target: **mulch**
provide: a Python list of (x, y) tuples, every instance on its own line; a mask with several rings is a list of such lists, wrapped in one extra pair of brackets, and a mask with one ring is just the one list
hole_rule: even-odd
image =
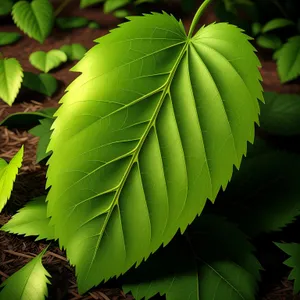
[[(0, 127), (0, 157), (9, 161), (23, 144), (25, 150), (23, 164), (15, 183), (11, 198), (4, 210), (0, 215), (0, 226), (6, 223), (16, 211), (32, 198), (45, 194), (46, 166), (42, 164), (35, 164), (38, 138), (23, 130), (13, 129), (9, 130), (5, 127)], [(4, 56), (17, 58), (25, 71), (40, 73), (29, 62), (28, 58), (31, 53), (38, 50), (47, 51), (60, 48), (63, 44), (80, 43), (89, 49), (96, 44), (92, 41), (108, 33), (109, 29), (116, 27), (120, 21), (110, 15), (103, 14), (100, 8), (88, 8), (80, 11), (77, 5), (71, 5), (62, 15), (83, 16), (100, 23), (101, 29), (84, 28), (65, 31), (55, 29), (50, 37), (42, 45), (26, 36), (13, 45), (6, 46), (0, 49)], [(132, 295), (125, 295), (114, 282), (103, 285), (94, 289), (82, 296), (78, 294), (74, 269), (68, 263), (64, 252), (59, 249), (56, 243), (52, 243), (43, 259), (43, 263), (52, 277), (49, 289), (49, 299), (59, 300), (64, 299), (82, 300), (95, 299), (108, 300), (133, 299)], [(34, 238), (13, 235), (0, 231), (0, 276), (1, 282), (17, 271), (48, 245), (44, 242), (34, 242)], [(53, 70), (52, 75), (59, 80), (59, 88), (53, 97), (46, 97), (22, 90), (11, 108), (2, 101), (0, 103), (0, 121), (10, 114), (17, 112), (35, 111), (47, 107), (59, 107), (58, 102), (64, 93), (65, 88), (79, 75), (68, 70), (76, 63), (67, 63), (63, 67)], [(271, 59), (271, 54), (265, 51), (258, 53), (262, 63), (261, 73), (264, 79), (263, 85), (266, 91), (275, 91), (283, 93), (300, 93), (300, 83), (297, 81), (281, 86), (276, 70), (276, 65)], [(271, 283), (261, 297), (261, 299), (268, 300), (300, 299), (300, 296), (293, 296), (293, 286), (285, 274), (279, 281)], [(8, 21), (0, 19), (1, 24), (1, 31), (20, 31)], [(215, 20), (213, 13), (209, 10), (207, 15), (203, 18), (203, 23), (209, 23)], [(183, 21), (188, 28), (191, 18), (187, 18)]]

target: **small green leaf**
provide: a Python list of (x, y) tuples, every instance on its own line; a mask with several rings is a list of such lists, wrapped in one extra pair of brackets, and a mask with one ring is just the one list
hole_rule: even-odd
[(1, 0), (0, 3), (0, 16), (2, 15), (6, 15), (10, 14), (11, 11), (13, 6), (13, 0)]
[(129, 15), (129, 11), (124, 9), (119, 9), (121, 10), (117, 10), (112, 14), (117, 18), (124, 18), (128, 16)]
[(23, 145), (20, 149), (11, 160), (9, 164), (8, 164), (2, 159), (0, 159), (0, 213), (7, 202), (7, 201), (10, 197), (13, 188), (13, 184), (16, 178), (18, 171), (22, 164), (24, 149)]
[(0, 32), (0, 46), (8, 45), (14, 43), (20, 39), (21, 37), (22, 36), (18, 33), (14, 32)]
[(47, 52), (41, 51), (37, 51), (31, 54), (29, 58), (30, 63), (36, 68), (46, 73), (47, 73), (51, 70), (59, 66), (63, 63), (67, 61), (67, 56), (63, 51), (55, 49), (54, 49)]
[(262, 29), (262, 33), (265, 33), (276, 29), (283, 28), (289, 26), (295, 25), (294, 22), (293, 22), (290, 20), (282, 18), (276, 18), (278, 19), (274, 19), (265, 24)]
[(243, 299), (254, 300), (260, 278), (261, 265), (253, 254), (254, 248), (243, 233), (234, 225), (224, 219), (217, 216), (204, 214), (195, 220), (183, 236), (177, 235), (173, 241), (165, 248), (161, 249), (136, 269), (125, 274), (123, 288), (126, 294), (131, 291), (136, 300), (149, 299), (158, 293), (165, 296), (169, 300), (187, 299), (192, 300), (205, 300), (209, 299), (220, 300), (238, 300)]
[(17, 59), (13, 58), (6, 59), (6, 58), (2, 59), (0, 56), (0, 98), (2, 98), (4, 102), (11, 106), (13, 103), (20, 89), (23, 78), (23, 70), (20, 64)]
[(65, 45), (60, 48), (60, 50), (64, 52), (67, 56), (69, 60), (78, 60), (82, 59), (87, 50), (85, 47), (80, 44), (76, 43), (69, 45)]
[(43, 266), (42, 262), (42, 258), (46, 251), (48, 247), (47, 247), (38, 255), (18, 271), (8, 278), (3, 283), (0, 287), (4, 288), (0, 291), (0, 300), (41, 300), (48, 296), (47, 284), (51, 284), (47, 277), (52, 277)]
[(14, 4), (12, 12), (13, 19), (16, 25), (30, 37), (33, 38), (41, 43), (43, 43), (46, 38), (50, 33), (52, 29), (54, 20), (54, 15), (52, 6), (48, 0), (35, 0), (30, 3), (26, 1), (20, 1)]
[(39, 75), (29, 72), (24, 72), (24, 77), (22, 85), (29, 89), (40, 93), (46, 95), (50, 97), (54, 94), (57, 89), (57, 81), (52, 75), (48, 74), (37, 74)]
[(120, 8), (121, 8), (130, 3), (130, 0), (107, 0), (104, 5), (104, 13), (109, 13)]
[(100, 27), (100, 26), (97, 22), (93, 21), (91, 21), (90, 23), (89, 21), (88, 27), (92, 29), (99, 29)]
[(20, 112), (11, 114), (4, 119), (4, 120), (0, 122), (0, 126), (5, 126), (8, 128), (31, 128), (34, 126), (39, 124), (39, 119), (46, 118), (54, 119), (53, 115), (56, 111), (58, 109), (50, 107), (52, 108), (46, 108), (38, 111), (32, 112)]
[(300, 134), (300, 95), (286, 94), (280, 94), (269, 92), (264, 92), (265, 100), (265, 104), (261, 104), (260, 124), (261, 128), (268, 132), (272, 134), (288, 136)]
[(276, 56), (277, 60), (277, 67), (281, 83), (285, 83), (292, 80), (296, 79), (300, 74), (300, 36), (295, 36), (291, 38), (290, 38), (287, 43), (283, 45), (283, 46), (277, 54)]
[(47, 148), (49, 144), (52, 131), (51, 130), (52, 125), (54, 120), (52, 119), (46, 118), (40, 120), (40, 125), (38, 125), (30, 130), (29, 133), (30, 133), (36, 136), (40, 137), (38, 144), (36, 156), (37, 157), (36, 162), (38, 163), (42, 161), (44, 159), (51, 155), (52, 151), (47, 152)]
[(256, 22), (255, 21), (252, 25), (252, 35), (255, 36), (256, 36), (261, 33), (261, 31), (262, 25), (260, 23)]
[(284, 263), (287, 267), (293, 268), (288, 278), (290, 280), (294, 280), (294, 294), (296, 294), (300, 292), (300, 244), (292, 243), (286, 244), (288, 243), (273, 243), (277, 246), (283, 251), (291, 257), (287, 259)]
[(31, 236), (37, 236), (36, 241), (43, 239), (51, 240), (54, 239), (54, 228), (49, 225), (50, 220), (47, 216), (47, 211), (46, 196), (41, 196), (31, 200), (12, 217), (6, 224), (1, 227), (1, 230), (7, 232), (20, 235)]
[(275, 50), (281, 47), (282, 44), (280, 38), (274, 35), (270, 35), (272, 34), (268, 35), (261, 35), (257, 37), (256, 41), (257, 45), (258, 45), (263, 48), (266, 48)]
[(87, 26), (89, 22), (89, 20), (83, 17), (58, 17), (60, 18), (56, 18), (56, 25), (61, 29), (65, 30), (75, 28), (79, 28)]
[(106, 0), (81, 0), (80, 3), (80, 8), (85, 8), (92, 5), (104, 2)]

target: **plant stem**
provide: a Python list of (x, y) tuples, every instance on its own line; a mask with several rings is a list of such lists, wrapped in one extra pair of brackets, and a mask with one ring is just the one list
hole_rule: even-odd
[(199, 20), (203, 14), (205, 10), (212, 0), (205, 0), (199, 8), (194, 17), (189, 31), (188, 38), (191, 38), (196, 27), (199, 21)]
[(74, 0), (66, 0), (64, 1), (60, 4), (60, 6), (55, 10), (54, 14), (56, 18), (68, 4)]

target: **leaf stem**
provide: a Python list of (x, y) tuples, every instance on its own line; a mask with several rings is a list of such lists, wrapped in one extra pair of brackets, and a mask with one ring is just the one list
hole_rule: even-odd
[(66, 0), (64, 1), (60, 4), (60, 6), (55, 10), (54, 14), (56, 18), (68, 4), (74, 0)]
[(203, 14), (205, 10), (212, 0), (205, 0), (199, 8), (194, 17), (189, 31), (188, 38), (191, 38), (194, 31), (199, 21), (199, 20)]

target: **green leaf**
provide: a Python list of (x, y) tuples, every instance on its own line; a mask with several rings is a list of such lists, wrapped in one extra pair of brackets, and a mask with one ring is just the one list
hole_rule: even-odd
[(57, 81), (52, 75), (48, 74), (37, 74), (39, 75), (29, 72), (24, 72), (23, 86), (27, 88), (40, 93), (46, 95), (50, 97), (56, 92), (58, 86)]
[(252, 237), (264, 232), (278, 231), (294, 221), (296, 217), (300, 215), (300, 206), (299, 199), (300, 195), (298, 173), (300, 166), (300, 155), (273, 150), (244, 160), (239, 171), (235, 173), (225, 192), (219, 194), (218, 198), (214, 206), (214, 210), (227, 217), (233, 222), (239, 225), (239, 228), (248, 235)]
[(289, 267), (293, 268), (288, 278), (290, 280), (294, 280), (294, 294), (295, 294), (299, 293), (300, 289), (300, 244), (292, 243), (289, 244), (285, 243), (273, 243), (277, 246), (291, 257), (283, 263)]
[(261, 104), (260, 127), (271, 134), (289, 136), (296, 135), (300, 134), (300, 96), (291, 94), (280, 94), (269, 92), (265, 92), (264, 96), (265, 98), (265, 104)]
[(275, 50), (281, 47), (282, 44), (280, 38), (275, 35), (268, 34), (270, 35), (261, 35), (256, 38), (256, 44), (263, 48), (266, 48)]
[(0, 5), (0, 16), (2, 15), (6, 15), (10, 14), (11, 11), (13, 6), (13, 1), (11, 0), (1, 0)]
[(129, 11), (124, 9), (119, 9), (121, 10), (117, 10), (112, 14), (117, 18), (124, 18), (128, 16), (129, 15)]
[(29, 128), (39, 124), (39, 119), (46, 118), (54, 119), (53, 115), (57, 109), (58, 108), (54, 108), (50, 107), (52, 108), (46, 108), (38, 111), (32, 112), (20, 112), (11, 114), (4, 119), (4, 120), (0, 122), (0, 126), (5, 126), (8, 128)]
[(295, 36), (291, 38), (290, 38), (287, 43), (283, 45), (283, 46), (277, 54), (276, 56), (277, 60), (277, 67), (281, 83), (285, 83), (292, 80), (297, 78), (300, 74), (300, 36)]
[(27, 203), (26, 203), (25, 207), (21, 208), (5, 225), (1, 227), (1, 230), (7, 232), (20, 235), (31, 236), (37, 236), (36, 241), (43, 239), (51, 240), (54, 239), (54, 231), (53, 227), (49, 225), (50, 220), (47, 216), (47, 206), (45, 201), (47, 196), (42, 196), (33, 199)]
[(81, 293), (102, 281), (125, 272), (133, 265), (157, 250), (161, 244), (167, 245), (180, 227), (182, 233), (202, 210), (208, 197), (213, 202), (221, 186), (225, 188), (232, 174), (233, 165), (239, 167), (242, 157), (246, 153), (247, 141), (254, 141), (254, 122), (258, 122), (259, 105), (257, 98), (262, 99), (261, 76), (257, 67), (260, 63), (248, 38), (237, 27), (223, 23), (209, 25), (201, 28), (193, 38), (188, 39), (183, 24), (170, 15), (154, 13), (140, 17), (131, 17), (117, 29), (96, 41), (99, 45), (94, 46), (72, 70), (82, 73), (68, 88), (57, 113), (48, 150), (54, 150), (49, 162), (47, 187), (52, 186), (47, 198), (49, 215), (61, 245), (66, 248), (71, 264), (75, 265), (79, 288)]
[(100, 27), (100, 26), (97, 22), (93, 21), (91, 21), (90, 23), (89, 21), (88, 27), (92, 29), (99, 29)]
[(54, 49), (47, 52), (41, 51), (37, 51), (31, 54), (29, 58), (30, 63), (36, 68), (46, 73), (55, 68), (60, 66), (60, 65), (68, 60), (67, 56), (63, 51), (55, 49)]
[(26, 1), (20, 1), (14, 4), (12, 11), (12, 16), (14, 21), (16, 25), (30, 37), (42, 43), (51, 32), (53, 26), (54, 18), (53, 8), (49, 1), (50, 0), (34, 0), (30, 3)]
[(40, 137), (38, 144), (36, 156), (37, 157), (36, 162), (38, 163), (42, 161), (44, 159), (51, 155), (51, 151), (47, 151), (47, 148), (50, 141), (50, 137), (52, 132), (51, 127), (53, 123), (53, 119), (41, 119), (40, 121), (40, 125), (37, 126), (32, 129), (28, 132), (36, 136)]
[(82, 59), (87, 50), (85, 47), (80, 44), (76, 43), (68, 45), (66, 45), (63, 46), (59, 49), (62, 51), (66, 54), (69, 60), (78, 60)]
[(17, 59), (13, 58), (6, 59), (6, 58), (2, 59), (0, 56), (0, 98), (2, 98), (4, 102), (11, 106), (13, 103), (20, 89), (23, 78), (23, 70), (20, 64)]
[(261, 33), (261, 31), (262, 25), (260, 23), (256, 22), (255, 21), (252, 25), (252, 35), (255, 36), (256, 36)]
[(277, 29), (286, 27), (290, 26), (295, 25), (294, 22), (293, 22), (290, 20), (282, 18), (278, 18), (270, 21), (263, 26), (262, 31), (264, 33)]
[(22, 36), (18, 33), (14, 32), (0, 32), (0, 46), (2, 46), (12, 44), (19, 40), (21, 37)]
[(205, 300), (209, 299), (220, 300), (238, 300), (243, 299), (254, 300), (257, 289), (257, 282), (260, 278), (261, 265), (253, 254), (254, 248), (249, 242), (244, 234), (234, 225), (219, 217), (212, 215), (202, 215), (192, 225), (183, 236), (178, 236), (165, 248), (161, 249), (135, 270), (126, 273), (123, 286), (125, 293), (131, 292), (136, 300), (149, 299), (156, 294), (165, 295), (168, 300), (186, 299), (193, 300)]
[(89, 22), (89, 20), (83, 17), (58, 17), (60, 18), (56, 18), (56, 25), (61, 29), (65, 30), (75, 28), (79, 28), (87, 26)]
[(0, 213), (7, 202), (7, 201), (10, 197), (13, 188), (13, 184), (15, 180), (18, 173), (18, 171), (22, 164), (24, 149), (23, 145), (20, 149), (11, 160), (9, 164), (6, 163), (6, 161), (0, 158)]
[(0, 300), (6, 300), (10, 299), (17, 300), (38, 300), (45, 299), (48, 295), (47, 284), (51, 284), (47, 277), (52, 277), (43, 266), (42, 263), (42, 258), (45, 253), (47, 249), (46, 247), (41, 253), (34, 258), (22, 268), (7, 279), (6, 279), (0, 287), (3, 287), (3, 289), (0, 293)]
[(107, 0), (104, 4), (104, 13), (110, 13), (115, 10), (119, 9), (125, 6), (130, 3), (130, 0)]
[(81, 0), (80, 3), (80, 8), (85, 8), (92, 5), (104, 2), (106, 0)]

